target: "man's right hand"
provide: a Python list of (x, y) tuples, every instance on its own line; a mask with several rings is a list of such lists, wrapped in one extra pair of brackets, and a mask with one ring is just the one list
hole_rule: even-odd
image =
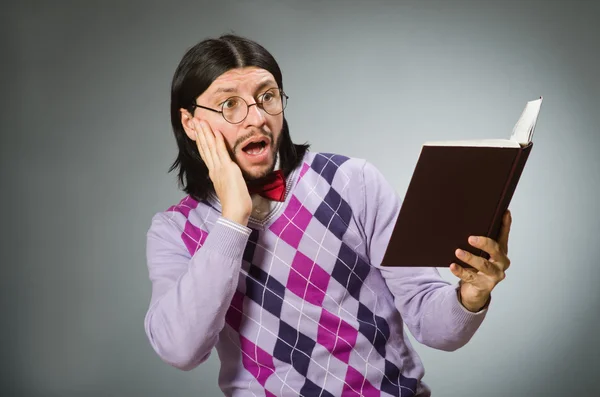
[(207, 166), (209, 171), (209, 176), (214, 185), (215, 191), (221, 203), (223, 217), (242, 225), (246, 226), (252, 210), (252, 201), (245, 181), (240, 168), (231, 158), (225, 144), (222, 134), (218, 131), (213, 131), (207, 122), (193, 119), (196, 135), (196, 143), (201, 157)]

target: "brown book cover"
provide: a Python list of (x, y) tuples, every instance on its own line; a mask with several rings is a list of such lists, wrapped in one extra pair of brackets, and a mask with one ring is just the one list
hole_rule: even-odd
[[(455, 257), (455, 250), (459, 248), (487, 258), (486, 253), (471, 246), (467, 240), (470, 235), (485, 236), (496, 239), (500, 231), (502, 215), (509, 206), (533, 145), (531, 138), (541, 103), (541, 97), (535, 104), (533, 111), (526, 109), (515, 127), (511, 140), (492, 140), (467, 143), (453, 142), (424, 144), (406, 193), (381, 265), (396, 267), (448, 267), (453, 261), (465, 267), (471, 267)], [(528, 123), (521, 120), (526, 116), (531, 119)], [(515, 131), (519, 128), (527, 131)]]

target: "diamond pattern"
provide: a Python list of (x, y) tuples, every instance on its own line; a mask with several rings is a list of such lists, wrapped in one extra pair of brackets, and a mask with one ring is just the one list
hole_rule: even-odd
[(311, 213), (301, 205), (300, 201), (294, 196), (292, 196), (287, 207), (282, 215), (271, 225), (269, 229), (287, 243), (295, 248), (297, 248), (304, 232), (312, 217)]
[(315, 213), (315, 218), (317, 219), (333, 233), (337, 238), (341, 240), (348, 228), (348, 225), (352, 216), (352, 212), (347, 202), (343, 200), (337, 191), (331, 188), (321, 204), (320, 204)]
[[(381, 390), (396, 397), (411, 397), (415, 395), (417, 384), (417, 379), (408, 378), (402, 375), (398, 367), (387, 360), (385, 360), (384, 378), (382, 379)], [(395, 385), (392, 381), (398, 382)]]
[(307, 378), (306, 378), (303, 386), (300, 391), (300, 395), (307, 397), (312, 396), (331, 397), (335, 397), (334, 395), (325, 390), (318, 386)]
[(261, 269), (254, 265), (250, 265), (249, 275), (246, 279), (246, 295), (271, 313), (277, 317), (280, 317), (285, 291), (285, 287), (273, 277), (271, 277)]
[(352, 397), (356, 396), (361, 397), (380, 397), (380, 392), (367, 380), (366, 380), (362, 374), (349, 365), (345, 380), (346, 383), (342, 392), (342, 397)]
[(191, 211), (195, 209), (200, 203), (189, 196), (187, 196), (181, 200), (179, 204), (170, 207), (166, 212), (176, 212), (182, 214), (185, 218), (184, 230), (181, 235), (181, 237), (189, 253), (193, 256), (195, 253), (204, 243), (208, 234), (207, 232), (192, 224), (189, 219)]
[(185, 225), (184, 230), (182, 234), (182, 239), (188, 250), (192, 255), (203, 245), (207, 237), (207, 232), (193, 225), (188, 220)]
[(333, 154), (325, 153), (321, 153), (316, 155), (311, 165), (315, 172), (319, 174), (331, 185), (340, 165), (341, 165), (350, 158)]
[(319, 322), (319, 329), (317, 338), (317, 342), (323, 346), (337, 358), (345, 363), (349, 363), (350, 354), (356, 343), (358, 333), (356, 329), (340, 318), (324, 309), (323, 308)]
[(302, 178), (310, 168), (310, 167), (307, 163), (303, 163), (300, 173), (299, 178), (299, 182)]
[(182, 199), (178, 205), (173, 206), (168, 209), (167, 208), (167, 212), (172, 212), (174, 211), (183, 214), (185, 218), (189, 218), (190, 212), (200, 204), (190, 196), (186, 196), (186, 197)]
[(301, 241), (297, 250), (319, 264), (327, 273), (332, 273), (338, 254), (342, 242), (338, 239), (324, 226), (314, 218), (309, 224)]
[[(359, 246), (358, 234), (351, 235), (347, 232), (353, 223), (353, 211), (343, 196), (351, 172), (337, 172), (349, 158), (332, 154), (317, 154), (308, 162), (303, 164), (294, 190), (283, 213), (265, 230), (252, 229), (243, 256), (243, 270), (225, 319), (229, 327), (239, 334), (243, 368), (263, 387), (265, 396), (277, 396), (283, 378), (303, 396), (378, 396), (383, 392), (399, 397), (413, 396), (418, 380), (403, 376), (399, 367), (386, 358), (386, 345), (391, 334), (390, 327), (384, 318), (374, 313), (370, 306), (376, 307), (379, 314), (392, 310), (372, 305), (375, 293), (368, 285), (368, 281), (378, 276), (362, 254), (351, 248)], [(193, 199), (185, 199), (171, 210), (184, 214), (186, 221), (182, 239), (192, 255), (204, 242), (208, 233), (189, 222), (189, 214), (199, 204)], [(385, 364), (385, 376), (380, 384), (381, 372), (369, 370), (367, 380), (361, 371), (368, 367), (359, 351), (371, 350), (366, 341), (371, 344), (380, 356), (370, 363)], [(281, 375), (272, 376), (278, 369), (283, 371)]]
[(274, 357), (281, 361), (291, 364), (297, 372), (306, 377), (312, 353), (316, 343), (315, 341), (298, 331), (286, 323), (281, 320), (278, 336), (278, 340), (275, 346), (274, 353)]
[(293, 293), (316, 306), (321, 306), (325, 297), (325, 293), (331, 276), (309, 258), (300, 252), (297, 252), (292, 264), (292, 268), (288, 279), (287, 288)]
[(258, 381), (263, 386), (263, 388), (269, 376), (275, 372), (275, 368), (272, 356), (243, 336), (240, 336), (240, 340), (242, 352), (247, 353), (242, 355), (242, 361), (244, 366)]
[(359, 307), (357, 317), (360, 322), (359, 328), (359, 332), (363, 334), (373, 345), (378, 352), (382, 357), (386, 357), (385, 345), (390, 336), (390, 331), (387, 322), (381, 317), (376, 315), (363, 304), (359, 302)]
[(248, 239), (248, 242), (245, 248), (243, 256), (243, 260), (250, 263), (253, 261), (257, 243), (259, 235), (258, 230), (254, 229), (251, 229), (251, 233)]
[(226, 323), (231, 326), (234, 330), (239, 332), (241, 325), (243, 317), (243, 307), (244, 295), (238, 291), (236, 291), (233, 297), (229, 308), (226, 314)]
[(360, 300), (360, 291), (363, 285), (363, 283), (372, 267), (365, 262), (349, 247), (346, 244), (342, 243), (332, 274), (332, 277), (339, 282), (342, 286), (346, 287), (348, 291), (356, 300)]

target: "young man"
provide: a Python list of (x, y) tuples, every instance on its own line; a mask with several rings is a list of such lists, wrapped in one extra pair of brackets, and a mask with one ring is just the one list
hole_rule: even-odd
[(498, 242), (482, 237), (469, 239), (471, 244), (491, 254), (490, 261), (456, 251), (460, 258), (475, 268), (468, 270), (452, 263), (451, 270), (461, 281), (453, 286), (441, 278), (435, 268), (382, 268), (380, 264), (401, 205), (396, 193), (374, 166), (364, 160), (308, 151), (308, 145), (293, 145), (283, 111), (287, 102), (280, 69), (271, 54), (255, 42), (231, 35), (201, 42), (186, 52), (173, 77), (171, 100), (171, 121), (180, 152), (171, 170), (179, 169), (179, 179), (187, 195), (179, 204), (155, 215), (148, 233), (147, 255), (152, 295), (144, 326), (152, 347), (165, 362), (184, 370), (191, 370), (207, 359), (215, 346), (221, 361), (220, 387), (226, 396), (428, 396), (431, 392), (421, 380), (425, 369), (404, 332), (404, 323), (419, 342), (438, 349), (453, 350), (465, 345), (483, 321), (494, 285), (502, 280), (510, 260), (506, 257), (510, 219), (507, 211)]

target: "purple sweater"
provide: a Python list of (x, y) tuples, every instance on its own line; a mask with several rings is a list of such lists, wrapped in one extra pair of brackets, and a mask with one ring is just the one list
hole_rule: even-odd
[(151, 301), (145, 320), (145, 330), (153, 348), (164, 361), (182, 370), (191, 370), (207, 359), (213, 348), (217, 350), (221, 363), (219, 385), (226, 396), (430, 396), (430, 390), (422, 381), (424, 367), (405, 334), (404, 323), (419, 342), (436, 349), (453, 350), (465, 345), (483, 321), (486, 311), (470, 313), (457, 300), (457, 287), (443, 280), (435, 268), (385, 268), (380, 265), (400, 207), (398, 195), (377, 169), (367, 161), (329, 154), (308, 152), (301, 165), (288, 176), (285, 202), (277, 204), (269, 216), (260, 221), (251, 218), (247, 227), (222, 218), (220, 202), (214, 197), (200, 203), (187, 196), (177, 205), (155, 215), (147, 236), (147, 260), (152, 289)]

